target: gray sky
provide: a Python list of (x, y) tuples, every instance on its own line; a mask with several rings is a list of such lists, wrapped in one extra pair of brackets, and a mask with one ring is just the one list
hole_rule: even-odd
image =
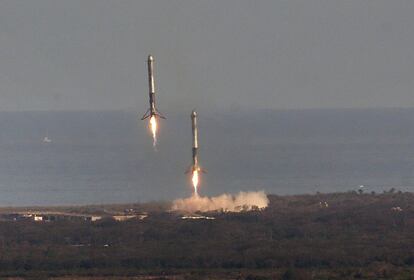
[(40, 0), (0, 0), (0, 110), (35, 110), (132, 109), (145, 112), (147, 101), (146, 56), (151, 52), (155, 57), (156, 82), (159, 89), (158, 104), (163, 113), (193, 109), (214, 110), (352, 107), (414, 107), (413, 89), (414, 85), (414, 1), (367, 0), (343, 1), (290, 0), (270, 1), (170, 1)]

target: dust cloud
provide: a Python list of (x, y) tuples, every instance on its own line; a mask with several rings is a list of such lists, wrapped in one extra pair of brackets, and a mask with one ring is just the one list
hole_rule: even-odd
[(224, 194), (214, 197), (205, 197), (194, 195), (188, 198), (173, 200), (172, 211), (195, 212), (223, 211), (226, 212), (237, 212), (255, 210), (267, 208), (269, 201), (264, 191), (258, 191), (256, 192), (241, 192), (235, 195), (228, 194)]

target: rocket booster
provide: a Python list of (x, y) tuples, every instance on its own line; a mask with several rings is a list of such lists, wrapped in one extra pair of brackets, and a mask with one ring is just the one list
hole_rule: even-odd
[(193, 167), (197, 167), (198, 165), (198, 140), (197, 121), (197, 113), (193, 110), (191, 114), (192, 128), (192, 133), (193, 139), (192, 144), (192, 157)]
[(153, 65), (154, 61), (152, 56), (150, 55), (149, 54), (147, 62), (148, 72), (149, 91), (149, 99), (150, 107), (153, 111), (155, 108), (155, 84), (153, 70)]
[(154, 63), (154, 59), (152, 55), (149, 55), (148, 58), (147, 62), (148, 70), (149, 93), (149, 108), (140, 120), (144, 120), (150, 117), (154, 116), (159, 117), (165, 119), (165, 118), (158, 110), (155, 105), (155, 84), (153, 67)]
[(200, 171), (204, 173), (206, 173), (206, 171), (199, 166), (198, 161), (198, 137), (197, 118), (197, 114), (195, 110), (193, 110), (191, 114), (192, 132), (192, 164), (188, 169), (186, 172), (187, 173), (195, 171)]

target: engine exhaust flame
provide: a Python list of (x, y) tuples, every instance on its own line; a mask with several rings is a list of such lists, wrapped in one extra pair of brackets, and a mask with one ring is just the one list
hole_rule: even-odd
[(152, 134), (153, 140), (153, 147), (156, 147), (157, 141), (157, 121), (155, 116), (153, 116), (155, 115), (151, 116), (150, 121), (149, 123)]
[(197, 196), (198, 196), (198, 191), (199, 177), (198, 170), (194, 170), (192, 173), (192, 180), (194, 191), (194, 195)]

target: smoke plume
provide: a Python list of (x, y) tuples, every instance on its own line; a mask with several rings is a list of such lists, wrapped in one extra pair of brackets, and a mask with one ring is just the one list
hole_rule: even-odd
[(194, 195), (191, 197), (183, 199), (178, 199), (173, 202), (172, 210), (177, 211), (191, 212), (195, 212), (199, 211), (201, 212), (216, 211), (233, 212), (248, 211), (256, 209), (262, 209), (267, 207), (269, 202), (266, 194), (262, 190), (257, 192), (241, 192), (237, 195), (223, 194), (219, 196), (213, 197), (203, 197), (196, 195)]

